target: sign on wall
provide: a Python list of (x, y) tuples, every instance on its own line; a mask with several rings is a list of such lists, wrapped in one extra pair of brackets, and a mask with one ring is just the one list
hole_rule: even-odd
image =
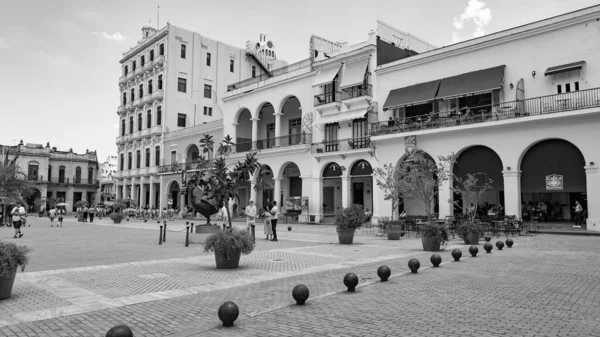
[(405, 149), (406, 153), (409, 153), (416, 149), (417, 145), (417, 143), (416, 136), (408, 136), (406, 137), (405, 138)]
[(563, 175), (553, 174), (546, 176), (546, 190), (552, 191), (550, 190), (556, 191), (563, 190), (563, 185), (564, 181), (563, 179)]

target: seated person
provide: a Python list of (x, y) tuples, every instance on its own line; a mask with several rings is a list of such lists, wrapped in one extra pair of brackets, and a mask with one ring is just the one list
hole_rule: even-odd
[(395, 122), (392, 117), (389, 117), (389, 119), (387, 123), (387, 126), (390, 127), (395, 125)]

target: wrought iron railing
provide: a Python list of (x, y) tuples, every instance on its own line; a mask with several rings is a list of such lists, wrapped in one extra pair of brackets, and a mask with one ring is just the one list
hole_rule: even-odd
[(360, 97), (368, 96), (372, 96), (372, 85), (368, 84), (366, 85), (362, 84), (360, 85), (359, 85), (343, 89), (342, 88), (343, 98), (341, 99), (345, 100)]
[(379, 122), (371, 124), (371, 136), (399, 133), (456, 126), (461, 125), (489, 122), (507, 119), (520, 118), (538, 115), (575, 110), (594, 107), (600, 107), (600, 87), (584, 90), (507, 102), (477, 106), (446, 111)]
[(332, 152), (348, 151), (371, 148), (371, 144), (370, 137), (365, 137), (355, 138), (327, 141), (323, 141), (320, 143), (313, 143), (311, 147), (311, 154), (320, 154)]
[(227, 91), (230, 91), (244, 87), (266, 80), (266, 79), (279, 76), (302, 69), (311, 67), (311, 59), (309, 58), (277, 69), (271, 70), (271, 76), (265, 74), (261, 74), (252, 78), (247, 79), (227, 86)]
[(330, 92), (319, 94), (314, 96), (314, 106), (318, 106), (335, 102), (341, 102), (341, 97), (342, 95), (340, 91), (332, 91), (334, 92)]
[(271, 138), (254, 141), (248, 141), (240, 142), (235, 145), (235, 149), (237, 153), (251, 151), (253, 148), (259, 151), (264, 150), (281, 147), (287, 147), (305, 144), (311, 144), (312, 138), (312, 134), (303, 132), (299, 134), (294, 134)]

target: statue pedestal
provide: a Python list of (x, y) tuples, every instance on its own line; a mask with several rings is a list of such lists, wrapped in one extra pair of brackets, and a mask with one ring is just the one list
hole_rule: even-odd
[(194, 233), (190, 233), (189, 238), (189, 242), (195, 244), (203, 244), (208, 236), (212, 235), (212, 234), (220, 232), (222, 230), (220, 226), (219, 226), (196, 225), (194, 229)]

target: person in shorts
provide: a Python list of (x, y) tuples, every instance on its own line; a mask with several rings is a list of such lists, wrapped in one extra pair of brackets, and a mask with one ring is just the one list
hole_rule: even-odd
[(89, 220), (90, 223), (93, 223), (94, 218), (96, 211), (95, 206), (92, 205), (88, 210)]
[(65, 210), (63, 208), (59, 208), (56, 213), (57, 213), (58, 220), (57, 227), (63, 227), (63, 221), (65, 213)]
[(26, 214), (25, 208), (24, 208), (22, 203), (20, 201), (12, 210), (11, 212), (13, 224), (15, 231), (14, 239), (19, 238), (20, 238), (24, 235), (21, 231), (22, 221), (24, 218)]
[(53, 206), (48, 212), (48, 216), (50, 220), (51, 224), (51, 227), (53, 227), (54, 220), (56, 215), (56, 210)]

